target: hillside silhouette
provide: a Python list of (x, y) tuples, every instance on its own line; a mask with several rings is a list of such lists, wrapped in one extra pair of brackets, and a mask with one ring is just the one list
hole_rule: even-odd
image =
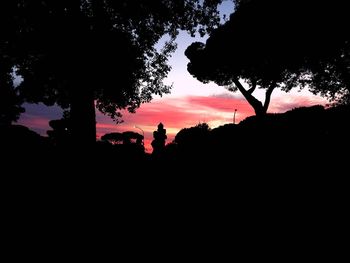
[(288, 165), (292, 162), (307, 164), (309, 160), (315, 160), (320, 163), (327, 165), (328, 161), (334, 161), (339, 157), (346, 157), (339, 150), (343, 148), (348, 149), (349, 143), (347, 122), (350, 106), (340, 106), (326, 109), (322, 106), (313, 106), (297, 108), (280, 114), (267, 114), (263, 119), (255, 116), (249, 117), (237, 124), (227, 124), (211, 130), (206, 124), (200, 124), (194, 127), (181, 130), (175, 137), (175, 142), (167, 147), (170, 156), (174, 156), (182, 161), (195, 160), (207, 161), (207, 165), (214, 161), (234, 163), (239, 166), (250, 162), (255, 163), (273, 162), (280, 161)]
[[(72, 147), (68, 129), (65, 120), (50, 121), (53, 131), (48, 131), (49, 137), (43, 137), (23, 126), (18, 125), (0, 126), (0, 140), (3, 153), (9, 152), (16, 153), (18, 162), (20, 162), (22, 157), (32, 159), (30, 153), (35, 151), (35, 155), (43, 157), (54, 156), (53, 160), (59, 162), (64, 159), (70, 161), (76, 152), (86, 157), (91, 154), (88, 160), (95, 160), (97, 166), (98, 162), (111, 163), (141, 163), (150, 167), (158, 165), (182, 166), (187, 165), (193, 167), (197, 165), (210, 167), (220, 163), (232, 164), (237, 167), (253, 163), (265, 164), (269, 166), (276, 162), (288, 166), (292, 163), (297, 163), (301, 166), (305, 164), (309, 166), (315, 160), (315, 166), (321, 164), (329, 168), (336, 162), (343, 160), (346, 156), (342, 150), (346, 151), (349, 147), (349, 134), (348, 117), (350, 113), (350, 107), (345, 105), (327, 108), (318, 105), (310, 107), (299, 107), (284, 113), (268, 114), (263, 118), (252, 116), (245, 119), (238, 124), (228, 124), (212, 129), (205, 122), (190, 128), (185, 128), (179, 131), (175, 137), (174, 141), (165, 145), (165, 128), (161, 123), (155, 131), (155, 138), (159, 138), (160, 143), (153, 143), (154, 147), (153, 156), (145, 152), (143, 144), (143, 136), (135, 132), (113, 133), (104, 135), (91, 152), (86, 152), (84, 146), (80, 151)], [(140, 169), (139, 165), (134, 169)]]
[(281, 208), (312, 216), (315, 211), (321, 215), (326, 210), (335, 213), (342, 213), (347, 192), (348, 150), (350, 145), (348, 119), (350, 107), (345, 105), (326, 109), (320, 106), (298, 108), (279, 114), (267, 114), (265, 118), (249, 117), (238, 124), (228, 124), (212, 129), (204, 123), (179, 131), (173, 142), (169, 142), (163, 149), (155, 154), (146, 153), (142, 144), (138, 141), (128, 140), (113, 144), (104, 140), (98, 141), (92, 149), (83, 147), (78, 149), (73, 145), (62, 141), (66, 136), (60, 137), (58, 144), (51, 138), (43, 137), (22, 126), (0, 127), (1, 171), (2, 179), (12, 203), (16, 202), (15, 210), (21, 205), (32, 208), (34, 203), (38, 208), (40, 213), (47, 213), (48, 209), (78, 215), (83, 211), (97, 211), (95, 217), (110, 218), (109, 214), (127, 213), (127, 222), (135, 222), (149, 213), (156, 215), (178, 211), (179, 215), (211, 212), (213, 216), (231, 214), (231, 207), (237, 208), (247, 214), (264, 212), (268, 209), (280, 214)]

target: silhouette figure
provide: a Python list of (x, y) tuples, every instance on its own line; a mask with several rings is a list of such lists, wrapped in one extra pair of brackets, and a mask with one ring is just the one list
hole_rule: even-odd
[(153, 134), (154, 139), (151, 144), (153, 148), (153, 150), (152, 154), (155, 156), (160, 156), (164, 152), (166, 139), (167, 139), (166, 130), (165, 128), (164, 130), (164, 125), (161, 123), (159, 123), (157, 131), (154, 131)]

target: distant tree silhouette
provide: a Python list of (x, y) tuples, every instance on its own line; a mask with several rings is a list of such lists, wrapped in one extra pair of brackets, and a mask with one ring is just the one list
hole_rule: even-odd
[[(197, 31), (203, 35), (219, 23), (219, 14), (216, 6), (222, 0), (196, 0), (192, 1), (178, 0), (138, 0), (134, 1), (124, 0), (91, 0), (32, 1), (28, 0), (13, 0), (9, 5), (1, 4), (1, 33), (0, 54), (13, 58), (12, 66), (23, 79), (21, 86), (21, 92), (28, 102), (43, 102), (47, 105), (58, 103), (61, 107), (70, 109), (72, 125), (72, 135), (80, 142), (87, 144), (94, 143), (96, 138), (95, 117), (95, 106), (103, 113), (108, 115), (118, 121), (121, 109), (127, 109), (132, 112), (142, 103), (151, 101), (153, 94), (161, 95), (169, 92), (170, 87), (162, 83), (170, 69), (166, 60), (176, 47), (175, 39), (179, 30), (185, 30), (193, 34)], [(154, 47), (164, 35), (169, 35), (169, 39), (160, 51)]]
[(121, 160), (129, 161), (134, 160), (142, 160), (145, 156), (145, 149), (143, 143), (143, 137), (142, 135), (132, 131), (127, 131), (122, 133), (116, 132), (104, 134), (101, 138), (101, 142), (97, 145), (102, 147), (101, 157), (102, 156), (107, 159), (111, 158), (115, 158)]
[(125, 131), (127, 132), (123, 132), (124, 141), (122, 142), (125, 144), (129, 144), (133, 143), (137, 144), (141, 146), (144, 138), (143, 137), (141, 134), (131, 131)]
[(167, 137), (166, 133), (166, 129), (164, 129), (164, 125), (161, 123), (159, 123), (157, 131), (154, 131), (153, 134), (154, 139), (151, 144), (153, 148), (153, 150), (152, 154), (155, 156), (160, 156), (163, 152), (164, 150)]
[(122, 133), (116, 132), (112, 132), (114, 133), (108, 133), (102, 136), (100, 140), (108, 142), (114, 145), (115, 144), (121, 144), (123, 142), (123, 138)]
[(144, 138), (143, 137), (143, 136), (138, 133), (130, 131), (127, 131), (122, 133), (116, 132), (112, 133), (108, 133), (102, 136), (101, 139), (102, 141), (106, 141), (112, 144), (122, 144), (127, 145), (132, 143), (137, 144), (141, 146)]
[[(185, 53), (190, 60), (188, 71), (199, 80), (205, 83), (212, 81), (233, 91), (239, 90), (254, 109), (257, 116), (265, 115), (268, 108), (273, 90), (278, 87), (286, 91), (298, 86), (311, 88), (314, 92), (320, 92), (324, 95), (337, 96), (339, 92), (343, 94), (349, 83), (349, 36), (347, 26), (350, 22), (347, 14), (345, 5), (342, 1), (290, 0), (281, 1), (277, 0), (247, 0), (245, 1), (236, 1), (236, 10), (231, 16), (229, 21), (214, 31), (207, 40), (206, 44), (197, 42), (188, 47)], [(258, 87), (266, 90), (264, 104), (254, 97), (253, 93)], [(248, 83), (249, 87), (245, 88), (241, 81)]]

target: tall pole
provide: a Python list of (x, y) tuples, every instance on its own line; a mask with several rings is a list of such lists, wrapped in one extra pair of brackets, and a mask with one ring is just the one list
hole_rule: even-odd
[(237, 109), (234, 110), (233, 120), (233, 124), (235, 124), (235, 114), (236, 116)]

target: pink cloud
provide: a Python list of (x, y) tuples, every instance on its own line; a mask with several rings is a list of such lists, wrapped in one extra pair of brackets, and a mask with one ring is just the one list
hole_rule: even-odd
[(324, 98), (316, 96), (295, 95), (291, 95), (287, 96), (288, 95), (280, 97), (274, 98), (273, 98), (270, 105), (269, 110), (270, 113), (278, 113), (285, 112), (294, 108), (305, 106), (320, 105), (325, 105), (329, 102)]
[(197, 96), (195, 97), (191, 96), (193, 97), (188, 97), (188, 100), (191, 105), (194, 105), (222, 112), (226, 112), (233, 113), (235, 108), (236, 109), (248, 114), (253, 114), (253, 111), (250, 105), (244, 99), (232, 97), (226, 97), (228, 96), (223, 97), (217, 96), (213, 97)]
[(43, 117), (38, 115), (28, 114), (21, 114), (24, 115), (17, 123), (17, 124), (25, 126), (44, 136), (46, 136), (46, 131), (51, 129), (51, 128), (48, 123), (49, 123), (50, 119), (47, 117)]
[[(234, 109), (238, 109), (238, 113), (243, 117), (253, 114), (253, 111), (249, 104), (243, 99), (220, 97), (189, 96), (173, 99), (159, 99), (155, 100), (151, 103), (142, 105), (138, 110), (136, 114), (131, 114), (127, 112), (123, 112), (123, 117), (124, 123), (117, 125), (113, 129), (120, 130), (116, 127), (125, 127), (134, 128), (135, 125), (142, 126), (147, 128), (151, 127), (155, 128), (159, 122), (163, 122), (168, 127), (182, 127), (195, 125), (201, 122), (215, 120), (218, 118), (225, 120), (231, 120)], [(100, 123), (112, 123), (109, 118), (100, 114), (98, 117)], [(100, 128), (109, 128), (113, 127), (113, 123), (111, 126), (106, 126)]]
[(48, 124), (48, 123), (50, 120), (49, 119), (36, 116), (28, 116), (28, 117), (24, 119), (19, 123), (22, 125), (26, 126), (30, 126), (39, 128), (43, 129), (45, 128), (49, 129), (50, 128)]

